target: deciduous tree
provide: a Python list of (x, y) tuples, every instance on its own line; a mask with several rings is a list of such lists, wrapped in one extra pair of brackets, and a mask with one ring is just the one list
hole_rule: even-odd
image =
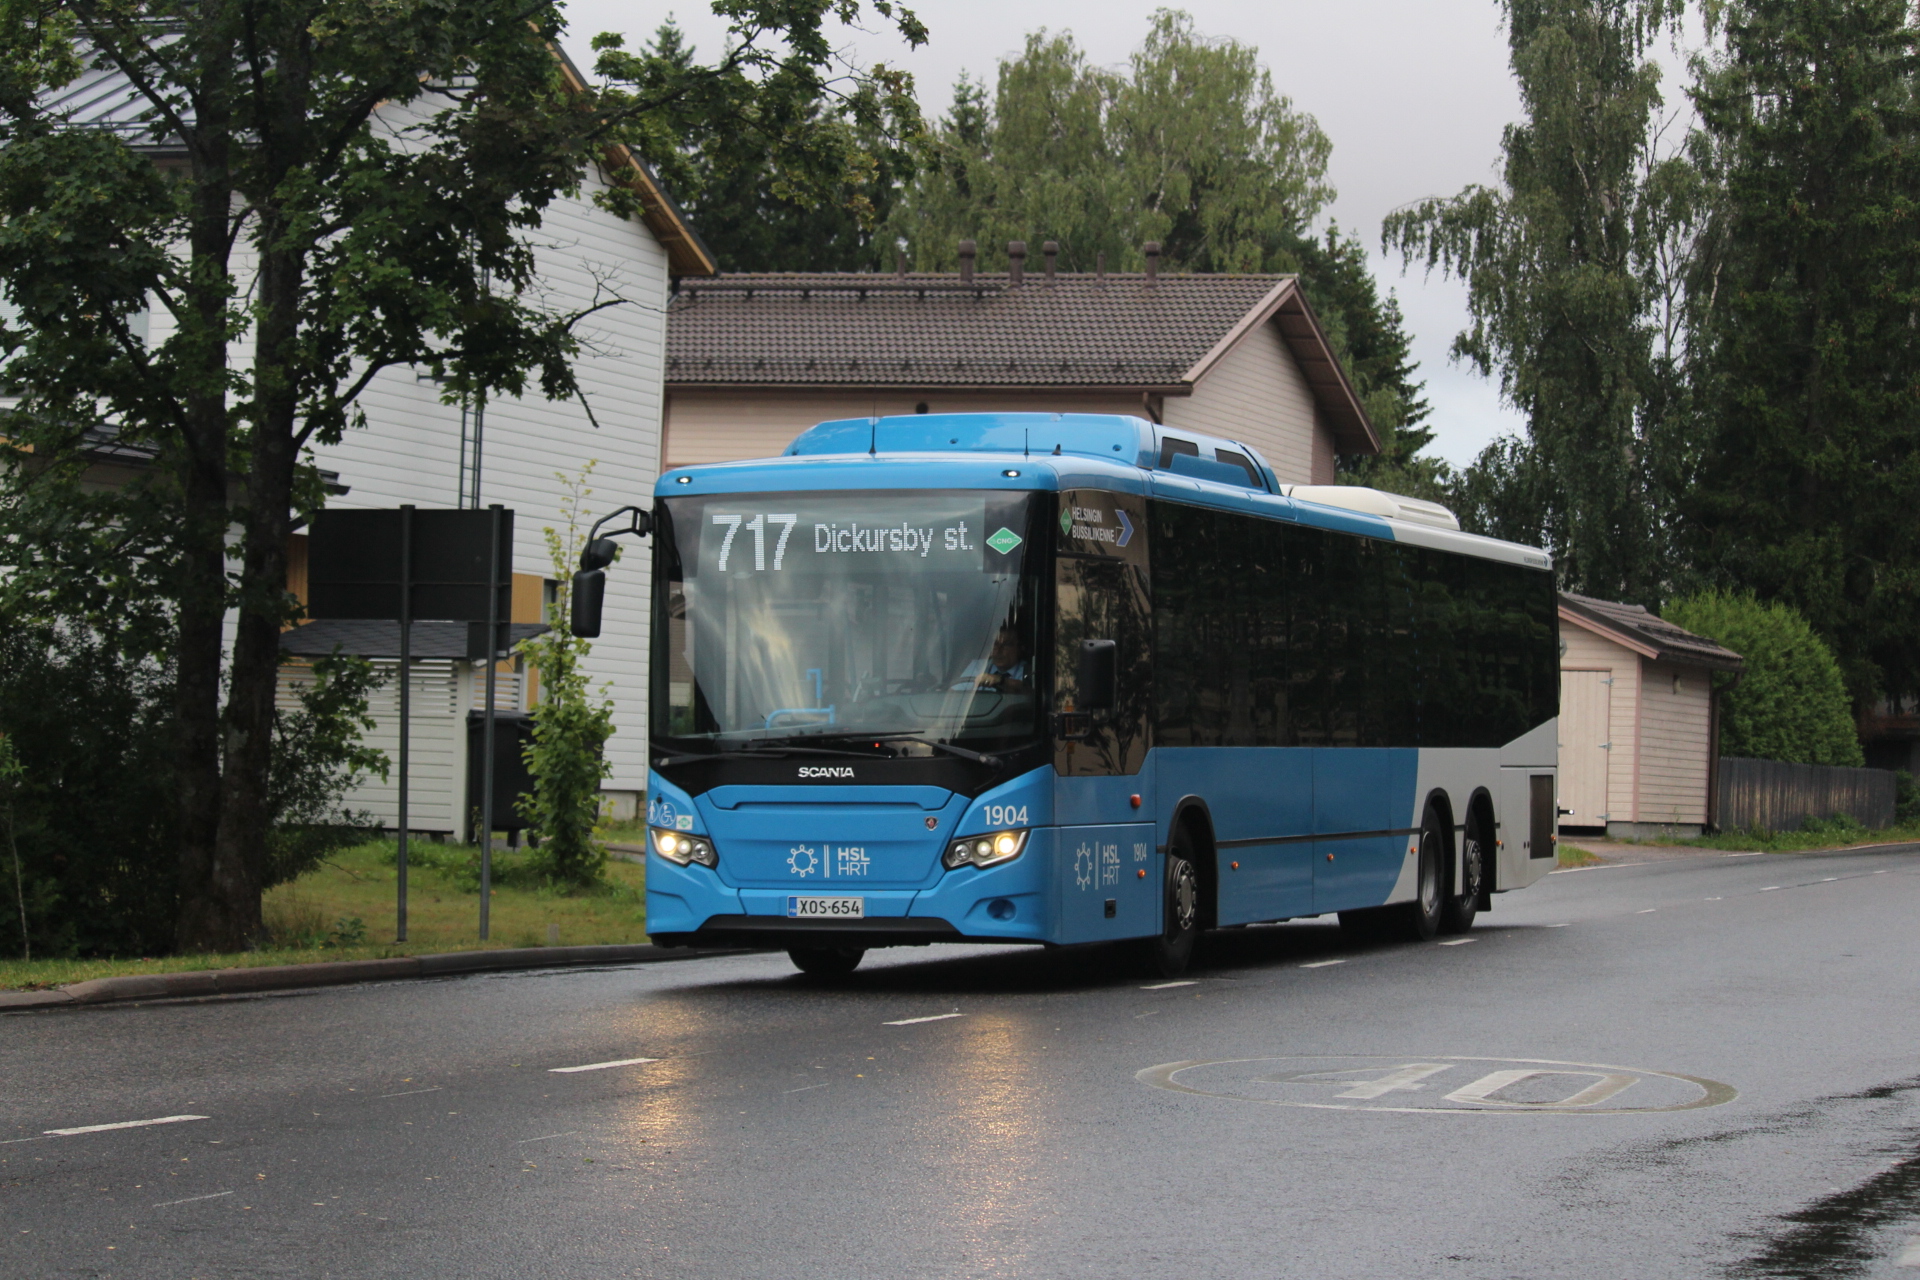
[[(559, 4), (516, 0), (208, 0), (0, 0), (0, 288), (19, 316), (0, 333), (16, 401), (2, 429), (14, 448), (0, 503), (0, 554), (10, 606), (141, 623), (175, 676), (173, 773), (178, 815), (181, 947), (236, 949), (258, 938), (267, 841), (279, 628), (291, 615), (285, 551), (295, 516), (323, 499), (305, 450), (364, 423), (357, 397), (383, 368), (411, 365), (438, 376), (444, 393), (573, 396), (574, 315), (553, 314), (539, 302), (531, 232), (609, 146), (650, 136), (673, 103), (708, 93), (737, 104), (743, 85), (779, 101), (785, 84), (837, 74), (829, 23), (859, 16), (859, 0), (728, 0), (729, 49), (715, 67), (687, 66), (669, 82), (640, 79), (605, 39), (598, 84), (570, 83), (554, 51), (564, 20)], [(61, 93), (91, 70), (124, 79), (134, 106), (113, 128), (73, 127), (59, 105)], [(152, 453), (146, 478), (114, 493), (93, 492), (80, 480), (93, 451), (104, 439)], [(800, 121), (769, 144), (804, 170), (818, 133)], [(137, 322), (151, 307), (168, 315), (168, 337), (149, 346)], [(910, 40), (924, 35), (911, 14), (874, 0)], [(232, 662), (223, 660), (223, 618), (234, 608)], [(617, 188), (606, 202), (631, 213), (638, 197)]]
[(1914, 323), (1920, 308), (1920, 32), (1903, 0), (1743, 0), (1716, 9), (1725, 41), (1722, 55), (1705, 66), (1695, 96), (1711, 150), (1708, 167), (1722, 191), (1697, 277), (1702, 459), (1686, 505), (1695, 553), (1706, 574), (1796, 606), (1835, 650), (1855, 701), (1920, 693), (1920, 334)]

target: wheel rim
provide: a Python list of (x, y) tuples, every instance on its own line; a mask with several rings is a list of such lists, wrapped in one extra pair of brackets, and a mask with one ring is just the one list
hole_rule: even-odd
[(1172, 940), (1192, 930), (1197, 918), (1198, 895), (1197, 880), (1191, 863), (1184, 858), (1176, 858), (1170, 874), (1168, 926), (1167, 935)]
[(1476, 837), (1468, 836), (1463, 843), (1462, 874), (1464, 883), (1461, 892), (1462, 898), (1477, 899), (1483, 880), (1483, 853), (1480, 842)]
[(1422, 834), (1420, 857), (1420, 902), (1424, 911), (1431, 914), (1438, 910), (1440, 897), (1438, 843), (1436, 834), (1429, 831)]

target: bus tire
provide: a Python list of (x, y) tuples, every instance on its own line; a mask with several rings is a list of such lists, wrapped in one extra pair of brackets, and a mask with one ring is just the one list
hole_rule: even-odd
[(794, 947), (787, 950), (792, 963), (802, 972), (814, 976), (845, 976), (853, 972), (864, 958), (865, 948), (813, 947)]
[(1143, 964), (1149, 976), (1172, 978), (1180, 976), (1188, 967), (1201, 924), (1201, 887), (1191, 839), (1184, 827), (1177, 830), (1168, 846), (1163, 893), (1163, 930), (1159, 936), (1141, 940), (1140, 951)]
[(1403, 918), (1410, 936), (1417, 941), (1431, 940), (1438, 934), (1443, 916), (1445, 893), (1446, 829), (1437, 807), (1430, 803), (1424, 811), (1419, 837), (1416, 894), (1414, 900), (1403, 907)]
[(1440, 925), (1440, 933), (1461, 934), (1471, 930), (1487, 888), (1490, 847), (1483, 826), (1480, 806), (1476, 804), (1470, 808), (1462, 839), (1460, 862), (1462, 884), (1449, 886), (1456, 891), (1445, 900)]

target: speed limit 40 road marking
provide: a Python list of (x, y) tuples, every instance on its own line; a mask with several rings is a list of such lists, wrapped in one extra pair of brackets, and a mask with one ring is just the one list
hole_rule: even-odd
[(1339, 1110), (1465, 1114), (1640, 1114), (1687, 1110), (1722, 1105), (1738, 1096), (1732, 1085), (1688, 1074), (1595, 1063), (1460, 1056), (1313, 1055), (1264, 1058), (1178, 1061), (1145, 1068), (1135, 1075), (1142, 1083), (1175, 1092), (1270, 1105)]

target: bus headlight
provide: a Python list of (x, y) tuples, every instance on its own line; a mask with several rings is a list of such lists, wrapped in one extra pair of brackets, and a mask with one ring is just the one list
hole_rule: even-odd
[(717, 866), (717, 852), (707, 838), (687, 832), (655, 827), (650, 829), (650, 843), (654, 851), (667, 860), (683, 866), (695, 863), (711, 868)]
[(944, 865), (951, 870), (966, 865), (985, 867), (1010, 861), (1021, 854), (1027, 841), (1028, 831), (1023, 829), (971, 836), (952, 841), (943, 857)]

